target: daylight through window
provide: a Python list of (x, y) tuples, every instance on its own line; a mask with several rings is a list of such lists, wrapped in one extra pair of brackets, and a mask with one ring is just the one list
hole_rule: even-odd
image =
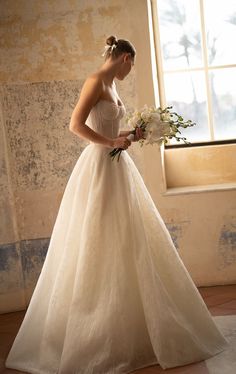
[[(236, 0), (157, 0), (153, 3), (154, 7), (154, 25), (157, 54), (157, 64), (160, 100), (162, 106), (173, 105), (173, 109), (183, 115), (185, 119), (191, 119), (198, 124), (191, 128), (181, 129), (181, 136), (186, 136), (190, 142), (236, 139), (236, 12)], [(179, 144), (176, 140), (170, 139), (169, 144)]]

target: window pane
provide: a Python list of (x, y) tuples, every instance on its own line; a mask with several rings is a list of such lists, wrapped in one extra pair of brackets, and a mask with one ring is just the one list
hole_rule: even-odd
[[(166, 96), (166, 101), (168, 106), (173, 105), (172, 110), (183, 116), (185, 120), (190, 119), (197, 124), (192, 127), (186, 128), (180, 128), (181, 134), (176, 135), (187, 137), (187, 141), (193, 142), (210, 140), (210, 134), (207, 122), (206, 95), (204, 76), (204, 72), (186, 72), (184, 73), (164, 73)], [(183, 141), (177, 141), (173, 139), (169, 139), (171, 144), (183, 144)]]
[(198, 67), (202, 66), (202, 55), (200, 29), (200, 23), (199, 0), (158, 0), (158, 10), (161, 46), (163, 58), (163, 70), (193, 67)]
[(236, 0), (217, 1), (213, 0), (204, 0), (205, 18), (205, 23), (207, 40), (209, 65), (236, 64), (236, 42), (235, 44), (236, 36)]
[(212, 99), (213, 112), (215, 133), (215, 139), (223, 139), (236, 138), (236, 68), (230, 68), (226, 69), (218, 69), (210, 72), (209, 79), (210, 79)]

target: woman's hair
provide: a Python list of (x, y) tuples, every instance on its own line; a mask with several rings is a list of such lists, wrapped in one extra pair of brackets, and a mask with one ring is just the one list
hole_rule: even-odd
[(105, 56), (105, 60), (109, 58), (111, 56), (112, 58), (116, 58), (117, 57), (123, 53), (126, 52), (126, 53), (130, 53), (132, 58), (134, 58), (136, 54), (136, 52), (135, 48), (132, 44), (132, 43), (127, 40), (123, 39), (118, 39), (114, 36), (111, 36), (106, 39), (106, 45), (104, 55)]

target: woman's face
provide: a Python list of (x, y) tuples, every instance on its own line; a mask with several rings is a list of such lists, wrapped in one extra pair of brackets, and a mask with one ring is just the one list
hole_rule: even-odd
[(116, 78), (119, 80), (123, 80), (129, 73), (134, 65), (135, 58), (131, 57), (131, 54), (129, 53), (125, 53), (122, 55), (122, 59), (121, 62), (120, 67), (117, 72), (116, 74)]

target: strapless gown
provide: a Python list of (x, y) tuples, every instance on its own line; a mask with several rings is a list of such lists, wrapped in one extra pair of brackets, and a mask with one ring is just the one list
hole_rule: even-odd
[[(138, 368), (158, 364), (164, 369), (200, 361), (208, 358), (226, 349), (229, 343), (217, 326), (179, 255), (163, 220), (149, 193), (137, 168), (126, 150), (122, 152), (119, 162), (110, 158), (109, 153), (111, 148), (90, 142), (81, 153), (67, 182), (53, 229), (45, 261), (22, 323), (5, 362), (6, 367), (36, 374), (105, 374), (128, 373)], [(86, 123), (94, 130), (103, 135), (113, 138), (118, 136), (121, 120), (125, 113), (125, 107), (106, 100), (100, 100), (92, 109)]]

